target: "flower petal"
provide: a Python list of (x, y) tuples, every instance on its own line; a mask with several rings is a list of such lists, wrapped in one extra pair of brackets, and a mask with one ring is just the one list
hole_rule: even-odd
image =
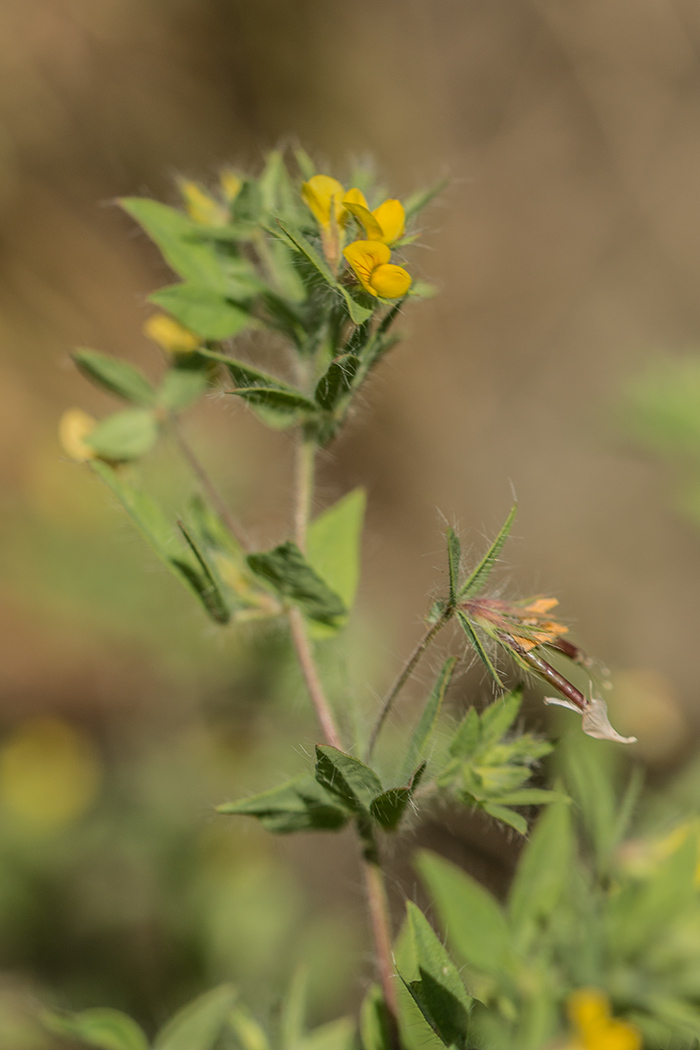
[(346, 207), (349, 203), (354, 204), (358, 204), (369, 210), (366, 199), (363, 193), (359, 188), (353, 187), (344, 196), (343, 203)]
[(395, 199), (388, 199), (372, 212), (383, 233), (382, 239), (388, 244), (392, 244), (401, 237), (405, 229), (405, 210), (400, 201)]
[(388, 299), (395, 299), (402, 298), (408, 291), (412, 282), (410, 274), (403, 268), (394, 264), (387, 263), (379, 266), (372, 272), (370, 282), (372, 288), (378, 296)]
[(339, 181), (329, 176), (320, 174), (314, 176), (301, 186), (301, 196), (322, 228), (331, 224), (331, 214), (338, 223), (341, 211), (343, 210), (342, 201), (345, 194), (345, 190)]
[(369, 240), (364, 241), (358, 240), (350, 244), (344, 249), (343, 254), (365, 290), (376, 296), (380, 294), (370, 283), (373, 273), (378, 267), (388, 263), (391, 256), (390, 248), (381, 241)]
[(381, 241), (385, 241), (385, 239), (382, 228), (372, 212), (366, 207), (361, 204), (351, 202), (346, 197), (344, 201), (344, 207), (358, 219), (366, 231), (367, 239)]

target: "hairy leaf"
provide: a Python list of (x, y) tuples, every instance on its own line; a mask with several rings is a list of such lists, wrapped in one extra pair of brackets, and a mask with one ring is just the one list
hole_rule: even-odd
[(247, 563), (254, 573), (273, 587), (279, 594), (293, 602), (311, 619), (333, 626), (337, 620), (346, 614), (346, 608), (340, 597), (331, 589), (306, 560), (294, 543), (287, 542), (269, 551), (247, 556)]
[(316, 745), (316, 778), (321, 785), (342, 801), (349, 810), (360, 815), (367, 815), (375, 798), (382, 794), (382, 785), (375, 772), (369, 767), (357, 759), (329, 745)]
[(154, 445), (158, 437), (158, 424), (152, 411), (144, 408), (131, 408), (116, 413), (99, 422), (84, 440), (95, 451), (100, 458), (113, 462), (124, 462), (137, 459), (146, 454)]
[(214, 1050), (225, 1028), (238, 994), (231, 984), (223, 984), (198, 997), (178, 1012), (158, 1034), (154, 1043), (154, 1050)]
[(458, 599), (464, 600), (474, 596), (483, 588), (497, 560), (509, 534), (517, 511), (517, 504), (514, 504), (502, 528), (482, 559), (473, 571), (464, 582), (457, 595)]
[[(251, 325), (253, 319), (248, 311), (222, 294), (205, 286), (190, 281), (164, 288), (150, 295), (149, 300), (169, 313), (184, 326), (205, 339), (220, 340), (230, 338)], [(236, 297), (241, 299), (254, 294), (257, 289), (251, 284), (247, 285), (242, 281)]]
[(110, 355), (87, 349), (79, 349), (72, 356), (78, 368), (88, 379), (109, 392), (129, 402), (146, 405), (153, 403), (155, 396), (154, 388), (143, 373), (134, 366)]
[(337, 830), (347, 822), (348, 814), (334, 803), (334, 797), (329, 795), (315, 779), (309, 776), (303, 776), (260, 794), (235, 802), (225, 803), (217, 807), (217, 812), (229, 815), (246, 815), (256, 817), (267, 830), (277, 833), (316, 830)]

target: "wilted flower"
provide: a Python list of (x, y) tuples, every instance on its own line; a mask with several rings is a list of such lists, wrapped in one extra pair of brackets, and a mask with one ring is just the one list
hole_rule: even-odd
[(561, 1050), (641, 1050), (642, 1044), (641, 1035), (636, 1027), (627, 1022), (611, 1017), (608, 997), (600, 990), (593, 988), (582, 988), (571, 994), (567, 1002), (567, 1012), (575, 1032), (573, 1039), (568, 1042)]

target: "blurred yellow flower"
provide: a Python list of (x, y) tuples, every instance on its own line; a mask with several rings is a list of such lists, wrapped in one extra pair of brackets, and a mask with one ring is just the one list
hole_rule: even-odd
[(571, 994), (567, 1002), (567, 1012), (575, 1032), (573, 1039), (567, 1043), (563, 1050), (641, 1050), (642, 1045), (641, 1035), (636, 1027), (626, 1022), (611, 1017), (608, 997), (600, 989), (590, 988), (581, 988)]
[(363, 195), (359, 189), (354, 188), (347, 193), (343, 201), (344, 207), (357, 218), (364, 228), (368, 240), (378, 240), (390, 245), (396, 241), (403, 235), (405, 228), (405, 211), (401, 202), (395, 199), (388, 199), (371, 212)]
[(163, 313), (155, 313), (144, 323), (143, 330), (147, 336), (167, 351), (174, 353), (187, 353), (195, 351), (202, 343), (201, 338), (169, 316)]
[(190, 180), (180, 180), (179, 187), (189, 216), (195, 221), (210, 226), (218, 226), (225, 225), (229, 218), (227, 209), (215, 198), (209, 194), (195, 182)]
[(57, 718), (44, 717), (26, 720), (0, 745), (0, 807), (34, 829), (49, 830), (62, 826), (80, 817), (95, 800), (101, 781), (101, 768), (95, 747), (86, 733)]
[(375, 296), (390, 299), (401, 298), (406, 294), (412, 284), (412, 278), (405, 269), (389, 262), (391, 255), (389, 247), (380, 240), (354, 241), (344, 249), (343, 254), (363, 287), (366, 291)]
[(96, 420), (88, 414), (78, 408), (72, 408), (63, 413), (59, 421), (59, 440), (66, 454), (72, 459), (81, 462), (96, 458), (96, 453), (85, 440), (96, 426)]
[(235, 172), (230, 169), (224, 169), (220, 175), (220, 183), (222, 192), (227, 203), (231, 204), (239, 194), (243, 184), (242, 180)]

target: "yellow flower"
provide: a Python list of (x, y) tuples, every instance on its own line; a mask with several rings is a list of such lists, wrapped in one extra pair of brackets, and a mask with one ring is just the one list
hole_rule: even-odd
[(341, 225), (348, 219), (343, 204), (345, 190), (339, 181), (329, 176), (319, 174), (314, 176), (306, 182), (302, 184), (301, 193), (303, 199), (312, 212), (322, 229), (330, 229), (334, 224)]
[(59, 422), (59, 440), (66, 454), (72, 459), (81, 462), (96, 458), (96, 453), (85, 440), (96, 426), (96, 420), (79, 408), (72, 408), (63, 413)]
[(53, 830), (79, 818), (95, 800), (102, 777), (101, 765), (92, 740), (85, 732), (56, 717), (43, 717), (26, 720), (0, 746), (0, 808), (34, 829)]
[(395, 199), (388, 199), (371, 212), (360, 189), (352, 188), (345, 196), (343, 203), (346, 209), (354, 215), (362, 224), (368, 240), (378, 240), (390, 245), (401, 237), (405, 229), (405, 211), (401, 202)]
[(189, 353), (195, 351), (202, 343), (201, 338), (172, 318), (163, 313), (156, 313), (147, 320), (143, 327), (144, 333), (165, 350), (174, 353)]
[(180, 180), (179, 187), (189, 216), (197, 222), (210, 226), (218, 226), (225, 225), (228, 220), (228, 213), (226, 208), (218, 201), (201, 188), (196, 182), (189, 180)]
[(636, 1027), (624, 1021), (611, 1017), (609, 1001), (606, 995), (597, 988), (582, 988), (572, 993), (567, 1002), (567, 1013), (576, 1033), (572, 1041), (567, 1044), (564, 1050), (641, 1050), (642, 1045), (641, 1035)]
[(222, 192), (227, 203), (231, 204), (239, 194), (243, 184), (242, 180), (235, 172), (230, 169), (224, 169), (220, 175), (220, 183)]
[(365, 290), (374, 296), (390, 299), (401, 298), (406, 294), (412, 283), (412, 278), (405, 269), (389, 262), (391, 255), (389, 247), (380, 240), (354, 241), (344, 249), (343, 254)]

